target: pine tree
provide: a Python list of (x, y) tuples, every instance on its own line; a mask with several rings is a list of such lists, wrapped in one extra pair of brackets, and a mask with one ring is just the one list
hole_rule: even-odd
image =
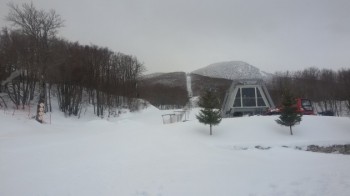
[(195, 116), (201, 123), (210, 125), (210, 135), (212, 135), (212, 126), (218, 125), (221, 121), (222, 120), (221, 116), (221, 112), (219, 108), (220, 106), (219, 100), (214, 93), (208, 90), (200, 97), (200, 99), (198, 105), (202, 108), (199, 113), (200, 114)]
[(288, 89), (286, 90), (283, 96), (282, 107), (281, 112), (281, 116), (280, 114), (279, 119), (276, 120), (277, 123), (284, 126), (289, 126), (290, 130), (290, 134), (293, 135), (292, 128), (295, 124), (299, 123), (302, 119), (302, 114), (297, 112), (297, 108), (295, 99)]

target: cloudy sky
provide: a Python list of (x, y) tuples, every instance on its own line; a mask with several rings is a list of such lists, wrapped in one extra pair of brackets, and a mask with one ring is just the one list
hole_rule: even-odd
[[(114, 51), (135, 55), (148, 68), (148, 73), (157, 72), (184, 71), (189, 72), (216, 62), (236, 60), (244, 61), (266, 71), (271, 72), (289, 70), (296, 70), (314, 66), (321, 68), (328, 68), (337, 69), (350, 67), (350, 0), (171, 0), (88, 0), (31, 0), (37, 8), (46, 10), (53, 9), (65, 20), (65, 26), (60, 30), (59, 35), (71, 41), (77, 41), (83, 44), (94, 44), (107, 47)], [(0, 0), (0, 27), (9, 26), (4, 19), (8, 12), (8, 0)], [(16, 5), (31, 1), (21, 0), (12, 0)]]

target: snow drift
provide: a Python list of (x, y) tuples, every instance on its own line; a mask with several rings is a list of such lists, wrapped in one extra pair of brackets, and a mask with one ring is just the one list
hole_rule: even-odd
[[(82, 117), (82, 119), (66, 118), (60, 113), (52, 113), (52, 124), (40, 125), (31, 119), (0, 113), (0, 195), (60, 195), (201, 195), (338, 195), (349, 196), (350, 176), (350, 155), (316, 153), (297, 150), (291, 147), (312, 144), (324, 145), (350, 143), (350, 118), (336, 117), (304, 116), (302, 123), (294, 128), (294, 136), (289, 135), (288, 128), (282, 127), (275, 123), (276, 116), (259, 116), (225, 119), (213, 129), (213, 136), (209, 136), (208, 127), (198, 123), (195, 119), (196, 109), (191, 112), (190, 120), (185, 122), (163, 125), (160, 115), (170, 111), (160, 111), (152, 106), (144, 111), (124, 114), (117, 118), (106, 120), (90, 116)], [(268, 150), (255, 149), (256, 145), (272, 147)]]

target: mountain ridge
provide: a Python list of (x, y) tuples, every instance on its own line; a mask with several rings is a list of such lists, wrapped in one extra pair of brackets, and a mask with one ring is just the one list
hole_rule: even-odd
[(214, 63), (202, 68), (193, 71), (190, 73), (216, 78), (220, 78), (232, 80), (247, 79), (263, 79), (269, 75), (267, 72), (262, 71), (258, 68), (245, 62), (241, 61), (223, 61), (225, 62), (220, 62)]
[[(273, 74), (263, 71), (256, 67), (245, 62), (241, 61), (225, 61), (221, 62), (213, 63), (204, 67), (195, 70), (189, 73), (213, 78), (226, 79), (230, 80), (253, 79), (261, 79), (266, 81), (270, 79), (273, 75)], [(148, 79), (154, 77), (160, 77), (164, 75), (172, 73), (176, 73), (177, 72), (161, 73), (157, 72), (159, 73), (154, 73), (148, 74), (143, 77), (144, 79)]]

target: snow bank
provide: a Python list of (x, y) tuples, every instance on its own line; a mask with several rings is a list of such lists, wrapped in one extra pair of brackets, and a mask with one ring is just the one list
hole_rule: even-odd
[[(296, 146), (312, 144), (331, 144), (350, 143), (350, 119), (338, 117), (304, 116), (300, 125), (294, 127), (294, 135), (290, 137), (288, 128), (280, 126), (274, 122), (277, 116), (259, 116), (225, 119), (213, 129), (213, 136), (209, 136), (209, 127), (198, 123), (195, 119), (196, 108), (192, 112), (189, 121), (163, 125), (161, 115), (170, 111), (162, 111), (150, 106), (148, 109), (134, 113), (127, 113), (115, 119), (81, 118), (83, 119), (66, 118), (59, 113), (52, 113), (52, 124), (41, 125), (28, 118), (17, 118), (0, 112), (0, 195), (158, 195), (318, 195), (350, 195), (350, 156), (346, 155), (315, 153), (295, 150), (281, 146)], [(257, 145), (273, 147), (268, 150), (261, 150), (253, 147)]]

